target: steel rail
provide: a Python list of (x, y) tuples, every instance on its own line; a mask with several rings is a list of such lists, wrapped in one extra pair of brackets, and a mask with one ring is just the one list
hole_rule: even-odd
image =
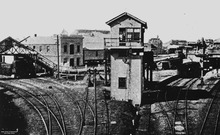
[(49, 132), (48, 127), (46, 123), (46, 121), (42, 113), (39, 108), (35, 105), (34, 104), (33, 102), (21, 94), (20, 94), (14, 90), (16, 88), (9, 88), (7, 85), (6, 87), (4, 83), (0, 83), (1, 87), (7, 88), (8, 89), (12, 91), (21, 97), (36, 110), (40, 117), (42, 121), (46, 131), (46, 134), (49, 135)]
[[(162, 113), (166, 116), (167, 121), (170, 128), (171, 130), (173, 127), (173, 125), (172, 125), (169, 117), (165, 110), (164, 111), (163, 104), (162, 106), (160, 102), (158, 102), (160, 107), (162, 109)], [(160, 91), (158, 91), (157, 96), (157, 102), (159, 99), (159, 97)]]
[(185, 123), (186, 135), (190, 134), (189, 133), (188, 126), (188, 100), (187, 96), (188, 98), (188, 93), (193, 84), (198, 80), (198, 78), (194, 80), (192, 80), (192, 82), (187, 89), (185, 95), (185, 121), (184, 119)]
[[(33, 84), (26, 82), (25, 82), (21, 80), (19, 80), (19, 82), (24, 83), (26, 85), (30, 85), (31, 87), (29, 88), (35, 87), (37, 90), (41, 90), (41, 92), (45, 92), (43, 93), (46, 94), (49, 98), (50, 96), (50, 98), (56, 105), (57, 111), (58, 109), (59, 114), (61, 117), (61, 122), (63, 126), (63, 128), (62, 128), (65, 134), (66, 135), (67, 133), (65, 123), (64, 116), (61, 109), (59, 104), (57, 100), (55, 99), (57, 98), (51, 97), (55, 95), (54, 94), (50, 92), (49, 93), (51, 94), (46, 93), (48, 92), (43, 91), (42, 90), (42, 89), (34, 84)], [(44, 97), (41, 98), (46, 99)]]
[[(86, 99), (74, 99), (71, 95), (73, 94), (69, 94), (64, 91), (66, 90), (62, 90), (58, 88), (55, 86), (53, 86), (53, 87), (62, 92), (68, 97), (72, 100), (73, 103), (79, 102), (77, 101), (83, 101), (85, 104), (88, 104), (89, 109), (92, 114), (92, 115), (94, 119), (95, 122), (95, 114), (92, 108), (92, 107), (88, 102), (86, 103)], [(85, 112), (84, 113), (78, 103), (75, 105), (77, 105), (80, 111), (81, 115), (81, 120), (84, 120), (83, 119), (84, 116), (82, 116), (86, 113)], [(50, 83), (52, 82), (53, 83), (60, 84), (54, 81), (43, 79), (38, 78), (38, 80), (42, 80), (46, 81)], [(81, 135), (82, 134), (83, 126), (81, 127), (80, 128), (78, 135)], [(66, 89), (72, 90), (68, 87), (63, 85), (61, 86), (64, 87)], [(82, 121), (81, 121), (81, 125), (83, 125), (83, 123), (82, 122), (84, 121)], [(93, 134), (95, 135), (95, 133)]]
[[(179, 102), (180, 93), (181, 93), (183, 89), (181, 88), (179, 88), (178, 95), (177, 94), (176, 102), (174, 106), (174, 117), (173, 124), (174, 126), (177, 118), (177, 117), (180, 118), (178, 113), (177, 110)], [(187, 81), (182, 85), (184, 86), (191, 82), (193, 79), (191, 79)], [(174, 135), (175, 133), (175, 128), (173, 128), (172, 133)], [(186, 126), (184, 125), (186, 124), (182, 123), (184, 127)], [(192, 82), (191, 84), (193, 84)]]
[(220, 114), (220, 105), (219, 107), (217, 117), (217, 119), (215, 125), (214, 135), (217, 135), (217, 129), (219, 124)]
[[(87, 104), (92, 114), (93, 118), (95, 118), (95, 115), (91, 105), (87, 102), (86, 104), (86, 101), (87, 100), (81, 99), (77, 99), (77, 100), (73, 98), (71, 94), (66, 93), (66, 91), (64, 90), (62, 90), (58, 88), (55, 86), (52, 87), (55, 88), (63, 93), (72, 100), (73, 103), (76, 103), (78, 110), (79, 108), (81, 119), (81, 125), (79, 130), (78, 135), (81, 135), (82, 134), (83, 126), (83, 121), (82, 121), (84, 116), (83, 116), (85, 112), (83, 112), (78, 102), (81, 101), (83, 101), (86, 105)], [(53, 81), (42, 79), (43, 80), (48, 82), (51, 83), (60, 84), (58, 83)], [(72, 90), (68, 87), (63, 85), (61, 86), (64, 87), (66, 89)], [(42, 80), (40, 79), (39, 79), (37, 80)]]
[[(219, 101), (220, 99), (218, 99), (217, 95), (220, 94), (219, 90), (218, 92), (219, 88), (219, 87), (214, 91), (214, 95), (213, 98), (212, 98), (208, 108), (208, 110), (206, 114), (203, 122), (200, 130), (199, 135), (202, 135), (203, 134), (205, 125), (208, 119), (208, 117), (210, 113), (215, 100)], [(217, 113), (218, 111), (217, 118), (217, 119), (215, 123), (217, 123), (217, 125), (215, 125), (215, 130), (217, 130), (217, 128), (219, 117), (220, 113), (219, 115), (220, 109), (220, 108), (219, 106)], [(217, 131), (214, 131), (214, 133), (217, 133)]]
[[(15, 88), (19, 90), (24, 92), (25, 93), (26, 93), (32, 97), (36, 100), (43, 106), (46, 108), (47, 108), (45, 104), (39, 99), (38, 98), (37, 96), (29, 92), (28, 91), (18, 87), (12, 86), (12, 85), (0, 82), (0, 84), (4, 84), (8, 86), (8, 87)], [(60, 129), (61, 129), (62, 135), (65, 135), (61, 125), (57, 117), (49, 107), (49, 110), (52, 115), (56, 121)]]

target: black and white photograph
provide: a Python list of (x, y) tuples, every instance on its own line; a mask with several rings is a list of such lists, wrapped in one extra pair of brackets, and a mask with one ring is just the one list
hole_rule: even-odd
[(213, 0), (104, 0), (0, 0), (0, 15), (1, 19), (0, 24), (0, 135), (220, 135), (220, 130), (220, 12), (220, 1)]

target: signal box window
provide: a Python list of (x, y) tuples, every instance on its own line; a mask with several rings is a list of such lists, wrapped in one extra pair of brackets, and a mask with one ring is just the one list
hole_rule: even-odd
[(134, 28), (130, 29), (127, 29), (127, 37), (129, 41), (139, 41), (140, 39), (140, 29), (138, 28)]
[(126, 89), (127, 88), (126, 85), (126, 77), (119, 77), (118, 82), (119, 82), (118, 85), (119, 83), (118, 88), (122, 89)]
[(119, 28), (119, 43), (120, 41), (119, 45), (121, 46), (125, 46), (126, 36), (126, 29), (124, 28)]

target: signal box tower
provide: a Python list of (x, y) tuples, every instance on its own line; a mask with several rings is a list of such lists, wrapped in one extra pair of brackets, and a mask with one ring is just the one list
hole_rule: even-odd
[(147, 23), (128, 13), (124, 12), (105, 23), (111, 27), (111, 38), (105, 38), (104, 40), (105, 46), (105, 50), (107, 50), (110, 57), (111, 65), (110, 63), (111, 75), (110, 81), (111, 83), (111, 97), (117, 100), (131, 101), (133, 105), (141, 105), (141, 99), (142, 93), (144, 89), (144, 63), (143, 59), (144, 55), (144, 33), (147, 28)]

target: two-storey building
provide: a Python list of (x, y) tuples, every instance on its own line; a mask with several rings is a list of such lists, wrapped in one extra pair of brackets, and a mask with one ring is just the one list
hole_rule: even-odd
[(65, 34), (59, 34), (61, 35), (47, 36), (39, 36), (35, 35), (34, 37), (31, 37), (21, 43), (28, 46), (32, 48), (44, 56), (52, 61), (57, 64), (58, 62), (58, 57), (60, 66), (71, 67), (75, 67), (82, 66), (83, 64), (83, 37), (80, 35), (73, 35), (69, 36)]
[(143, 65), (144, 47), (144, 32), (147, 27), (147, 23), (132, 15), (126, 12), (124, 12), (105, 23), (111, 27), (111, 38), (105, 38), (105, 46), (110, 54), (111, 66), (111, 97), (117, 99), (115, 100), (120, 100), (131, 101), (133, 105), (141, 105), (141, 99), (142, 93), (144, 89), (144, 69)]

